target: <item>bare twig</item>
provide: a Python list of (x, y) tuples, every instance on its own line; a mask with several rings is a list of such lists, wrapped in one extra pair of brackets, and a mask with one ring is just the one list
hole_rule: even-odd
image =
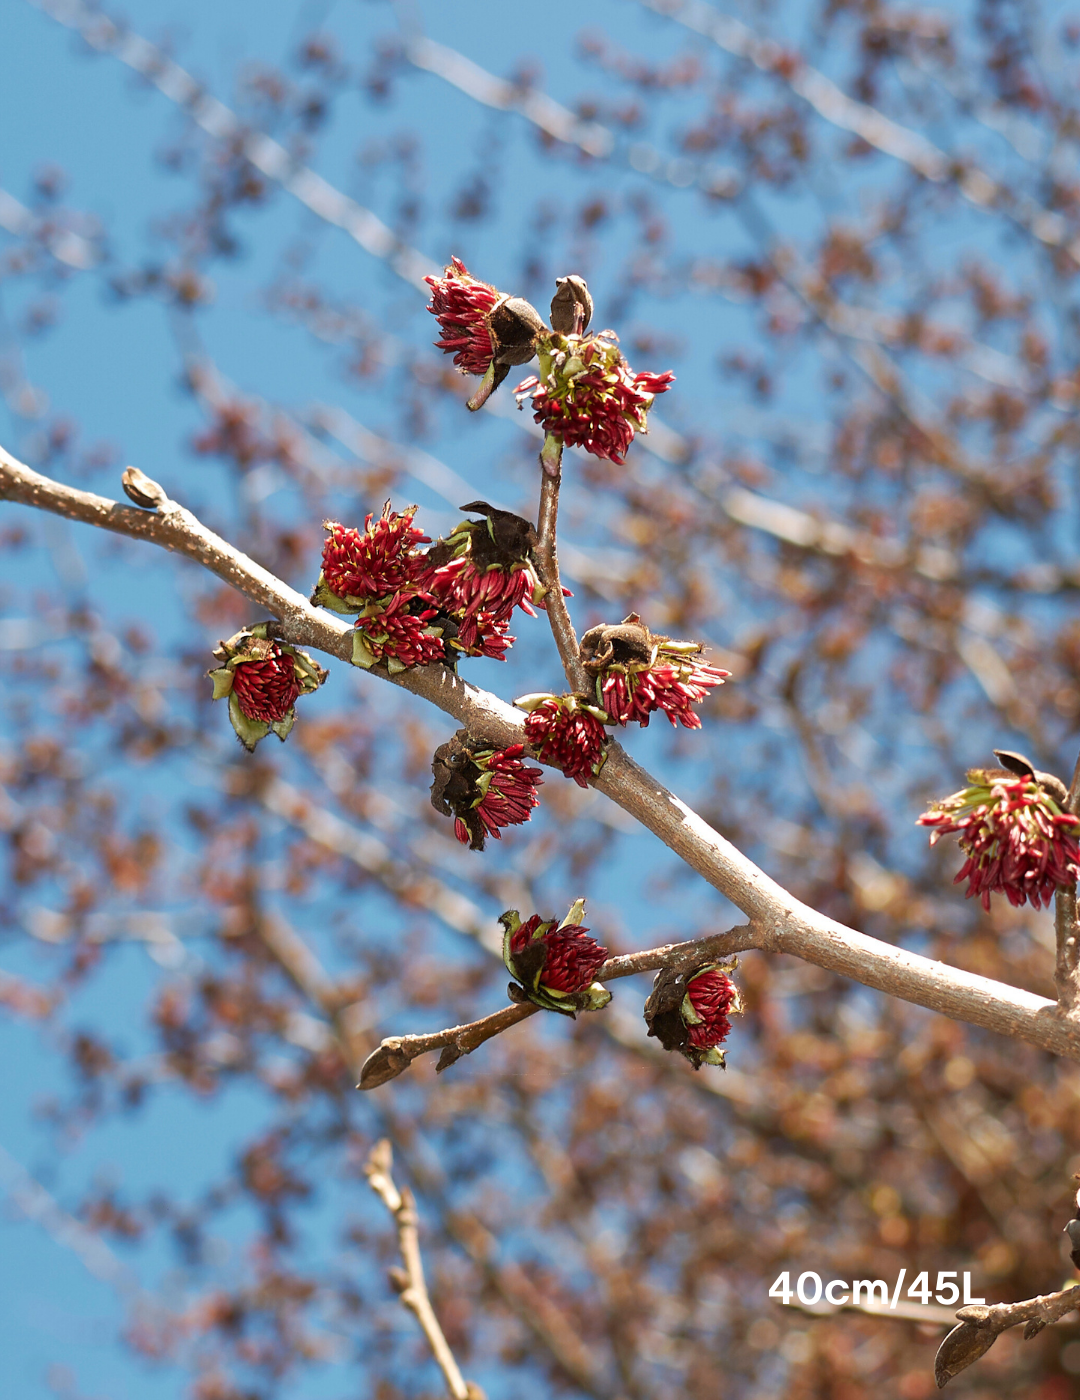
[(538, 543), (534, 552), (539, 577), (546, 590), (544, 604), (567, 680), (574, 692), (583, 693), (591, 689), (589, 678), (581, 662), (578, 642), (563, 595), (558, 565), (556, 541), (558, 506), (561, 481), (562, 441), (554, 435), (548, 433), (541, 456), (541, 485), (538, 524)]
[(392, 1148), (388, 1139), (382, 1139), (374, 1147), (365, 1166), (365, 1174), (370, 1185), (386, 1206), (395, 1222), (404, 1270), (391, 1271), (391, 1283), (399, 1292), (403, 1305), (415, 1315), (445, 1380), (448, 1393), (454, 1400), (484, 1400), (483, 1392), (475, 1385), (465, 1382), (433, 1309), (425, 1282), (418, 1238), (418, 1216), (413, 1196), (407, 1187), (397, 1188), (392, 1177)]
[(1070, 886), (1059, 886), (1055, 891), (1055, 917), (1056, 957), (1054, 978), (1059, 1004), (1065, 1014), (1075, 1014), (1080, 998), (1080, 929), (1077, 924), (1077, 892), (1075, 884)]
[(1029, 1340), (1070, 1311), (1080, 1309), (1080, 1284), (1053, 1294), (1039, 1296), (1019, 1303), (966, 1306), (955, 1313), (960, 1322), (942, 1341), (935, 1359), (935, 1379), (939, 1389), (985, 1354), (995, 1342), (1000, 1333), (1024, 1322), (1024, 1339)]
[(436, 1049), (443, 1050), (437, 1069), (442, 1070), (502, 1031), (534, 1014), (540, 1008), (528, 1002), (509, 1006), (476, 1021), (425, 1035), (408, 1035), (385, 1038), (367, 1059), (362, 1067), (357, 1088), (364, 1090), (376, 1088), (403, 1073), (415, 1059)]
[(1066, 1289), (1019, 1302), (987, 1305), (969, 1305), (956, 1312), (956, 1317), (963, 1322), (969, 1322), (980, 1328), (999, 1332), (1020, 1324), (1037, 1321), (1045, 1325), (1053, 1323), (1070, 1311), (1080, 1309), (1080, 1284)]
[[(1070, 887), (1058, 887), (1055, 893), (1055, 919), (1056, 957), (1054, 978), (1059, 1004), (1065, 1014), (1076, 1014), (1080, 998), (1080, 928), (1077, 923), (1077, 891), (1074, 885)], [(1080, 757), (1078, 757), (1064, 806), (1066, 811), (1076, 814), (1080, 809)]]
[[(960, 1020), (1027, 1041), (1067, 1058), (1080, 1059), (1080, 1025), (1050, 1000), (937, 962), (869, 937), (828, 918), (794, 898), (612, 742), (606, 762), (594, 785), (650, 830), (754, 922), (766, 951), (789, 953), (879, 990)], [(278, 634), (293, 644), (313, 647), (348, 662), (351, 658), (351, 626), (311, 606), (305, 598), (206, 528), (186, 509), (141, 510), (53, 481), (23, 465), (0, 448), (0, 499), (6, 498), (162, 546), (201, 564), (279, 620)], [(476, 736), (502, 746), (525, 742), (523, 714), (496, 697), (467, 683), (446, 668), (435, 665), (406, 670), (393, 678), (377, 667), (371, 673), (440, 707)]]
[[(491, 1038), (535, 1013), (539, 1008), (529, 1003), (519, 1003), (467, 1024), (424, 1035), (395, 1036), (384, 1039), (365, 1061), (357, 1088), (364, 1090), (376, 1088), (403, 1073), (415, 1059), (437, 1049), (443, 1050), (436, 1070), (441, 1071)], [(721, 957), (759, 945), (755, 931), (748, 924), (724, 933), (608, 959), (596, 973), (597, 980), (605, 981), (658, 969), (695, 958)]]
[[(413, 1174), (421, 1191), (438, 1205), (445, 1231), (477, 1268), (489, 1286), (575, 1383), (596, 1400), (615, 1400), (599, 1373), (592, 1355), (563, 1311), (537, 1288), (517, 1264), (500, 1265), (495, 1258), (495, 1245), (491, 1234), (473, 1213), (449, 1208), (436, 1173), (414, 1161)], [(263, 913), (257, 922), (257, 932), (268, 951), (315, 1008), (327, 1016), (354, 1080), (360, 1077), (363, 1052), (361, 1035), (350, 1031), (350, 1014), (354, 1009), (338, 994), (311, 947), (279, 916)], [(391, 1105), (383, 1104), (380, 1112), (392, 1133), (395, 1121)], [(482, 1392), (472, 1389), (471, 1400), (479, 1400)]]

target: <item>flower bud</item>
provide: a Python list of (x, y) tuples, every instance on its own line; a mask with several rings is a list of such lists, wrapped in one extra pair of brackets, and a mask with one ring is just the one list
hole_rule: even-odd
[(591, 336), (555, 334), (539, 344), (540, 361), (539, 374), (524, 380), (515, 390), (520, 406), (529, 398), (536, 422), (544, 427), (546, 433), (558, 435), (567, 446), (580, 446), (593, 455), (622, 465), (635, 432), (647, 433), (647, 413), (656, 395), (666, 391), (674, 379), (673, 373), (633, 373), (619, 349), (616, 335), (608, 330)]
[(484, 521), (463, 521), (430, 553), (434, 567), (427, 586), (445, 611), (457, 620), (460, 645), (467, 649), (475, 645), (481, 629), (481, 619), (486, 619), (488, 629), (508, 625), (516, 606), (531, 616), (536, 616), (534, 605), (541, 605), (546, 592), (536, 572), (532, 554), (537, 542), (535, 527), (526, 519), (478, 500), (460, 508), (484, 513)]
[(611, 993), (593, 978), (608, 956), (608, 951), (593, 940), (580, 922), (584, 915), (584, 900), (577, 900), (560, 925), (555, 920), (543, 921), (536, 914), (523, 923), (517, 910), (508, 910), (499, 917), (504, 928), (503, 959), (508, 970), (521, 986), (511, 989), (512, 1000), (526, 999), (543, 1008), (574, 1016), (577, 1011), (602, 1009), (611, 999)]
[(487, 834), (501, 840), (501, 828), (530, 821), (532, 808), (538, 805), (537, 789), (542, 783), (542, 771), (521, 762), (525, 747), (520, 744), (497, 750), (471, 738), (465, 730), (459, 730), (455, 736), (436, 750), (432, 765), (434, 779), (431, 790), (431, 802), (436, 810), (455, 819), (455, 834), (458, 840), (476, 850), (483, 850)]
[(295, 701), (301, 694), (310, 693), (323, 683), (328, 673), (302, 651), (267, 635), (274, 624), (263, 623), (242, 631), (218, 646), (213, 653), (223, 664), (207, 673), (213, 682), (213, 700), (228, 697), (230, 721), (241, 742), (250, 753), (271, 730), (283, 741), (295, 722)]
[(659, 1039), (665, 1050), (680, 1052), (697, 1070), (703, 1064), (725, 1065), (725, 1056), (719, 1047), (731, 1031), (730, 1015), (740, 1013), (743, 1008), (738, 991), (728, 974), (737, 968), (737, 959), (728, 963), (708, 962), (684, 968), (666, 967), (656, 975), (653, 990), (645, 1004), (644, 1013), (649, 1035)]
[(1068, 1235), (1070, 1247), (1070, 1258), (1075, 1267), (1080, 1271), (1080, 1219), (1074, 1218), (1068, 1222), (1064, 1228), (1064, 1232)]
[(968, 787), (933, 804), (917, 821), (931, 829), (931, 846), (944, 834), (956, 833), (967, 859), (953, 883), (968, 880), (967, 898), (979, 896), (985, 910), (989, 910), (991, 893), (1004, 893), (1014, 907), (1030, 902), (1036, 909), (1049, 904), (1057, 888), (1074, 885), (1080, 872), (1080, 818), (1062, 809), (1064, 785), (1052, 775), (1037, 773), (1024, 757), (999, 750), (998, 756), (1009, 766), (1002, 769), (973, 769), (968, 772)]
[(562, 335), (582, 335), (592, 320), (593, 303), (584, 279), (576, 274), (556, 279), (557, 291), (551, 302), (550, 311), (552, 329)]
[(587, 787), (590, 779), (598, 775), (605, 761), (608, 741), (603, 725), (606, 715), (582, 697), (574, 695), (555, 696), (544, 692), (519, 697), (514, 704), (527, 712), (525, 731), (528, 743), (541, 761), (558, 768), (582, 787)]
[(679, 641), (652, 633), (635, 613), (618, 625), (601, 625), (588, 630), (581, 639), (580, 654), (585, 670), (595, 678), (595, 699), (612, 723), (624, 726), (634, 720), (646, 728), (651, 714), (658, 710), (664, 711), (673, 727), (679, 723), (690, 729), (701, 728), (701, 719), (690, 707), (706, 698), (709, 688), (723, 683), (730, 672), (703, 664), (698, 658), (703, 649), (700, 643)]

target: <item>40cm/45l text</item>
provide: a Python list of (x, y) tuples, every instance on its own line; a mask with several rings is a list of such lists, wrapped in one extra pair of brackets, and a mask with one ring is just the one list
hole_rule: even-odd
[(826, 1284), (816, 1271), (807, 1271), (799, 1274), (793, 1289), (790, 1270), (781, 1273), (769, 1289), (769, 1296), (778, 1299), (786, 1305), (796, 1301), (805, 1306), (812, 1306), (822, 1301), (835, 1306), (861, 1303), (894, 1309), (902, 1296), (926, 1306), (933, 1301), (947, 1306), (961, 1303), (961, 1289), (957, 1279), (963, 1278), (963, 1305), (986, 1303), (984, 1297), (971, 1297), (971, 1272), (938, 1271), (935, 1287), (931, 1286), (929, 1270), (920, 1272), (903, 1293), (907, 1270), (902, 1268), (892, 1288), (883, 1279), (829, 1280)]

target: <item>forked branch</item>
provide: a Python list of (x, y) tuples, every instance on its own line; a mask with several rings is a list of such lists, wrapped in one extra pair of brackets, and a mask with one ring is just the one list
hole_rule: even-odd
[(590, 690), (590, 682), (580, 657), (578, 641), (563, 595), (557, 557), (556, 535), (562, 464), (562, 443), (549, 434), (541, 454), (541, 481), (538, 523), (538, 542), (535, 553), (538, 576), (547, 591), (544, 604), (565, 674), (572, 691), (578, 693)]
[[(593, 785), (636, 818), (752, 920), (764, 951), (789, 953), (879, 990), (960, 1020), (1027, 1041), (1067, 1058), (1080, 1059), (1080, 1021), (1050, 1000), (888, 945), (832, 920), (798, 901), (628, 756), (617, 743), (610, 744), (606, 764)], [(28, 468), (0, 449), (0, 497), (157, 544), (204, 566), (278, 620), (278, 634), (293, 645), (311, 647), (350, 662), (352, 627), (323, 611), (201, 524), (191, 513), (170, 501), (156, 509), (138, 509), (58, 483)], [(523, 714), (498, 698), (467, 683), (443, 666), (429, 665), (390, 676), (380, 666), (369, 672), (433, 703), (478, 737), (501, 746), (525, 742)]]
[(400, 1296), (402, 1304), (416, 1317), (445, 1380), (448, 1394), (455, 1400), (485, 1400), (484, 1392), (474, 1384), (465, 1381), (434, 1312), (425, 1281), (419, 1245), (418, 1216), (414, 1198), (407, 1187), (398, 1188), (392, 1178), (392, 1149), (389, 1140), (383, 1138), (374, 1146), (364, 1169), (370, 1186), (381, 1199), (395, 1222), (399, 1249), (404, 1267), (390, 1270), (390, 1282)]
[[(523, 1001), (471, 1023), (424, 1035), (408, 1035), (385, 1038), (365, 1061), (357, 1088), (364, 1090), (376, 1088), (403, 1073), (414, 1060), (437, 1049), (442, 1051), (436, 1071), (441, 1071), (498, 1034), (534, 1014), (540, 1008)], [(611, 958), (602, 964), (596, 975), (598, 981), (603, 982), (672, 966), (688, 961), (725, 957), (760, 945), (753, 927), (745, 925), (724, 933)]]

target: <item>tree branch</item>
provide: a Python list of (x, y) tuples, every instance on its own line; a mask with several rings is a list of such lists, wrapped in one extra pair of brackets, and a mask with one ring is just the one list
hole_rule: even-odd
[[(444, 1228), (480, 1272), (487, 1283), (581, 1389), (598, 1400), (614, 1400), (598, 1373), (594, 1359), (562, 1310), (537, 1289), (519, 1265), (496, 1263), (492, 1236), (472, 1212), (449, 1209), (435, 1174), (416, 1162), (412, 1171), (422, 1191), (439, 1205)], [(350, 1005), (346, 1004), (310, 947), (282, 918), (263, 911), (257, 922), (257, 932), (264, 945), (303, 995), (328, 1017), (354, 1079), (359, 1079), (361, 1071), (360, 1037), (350, 1032)], [(385, 1102), (380, 1111), (391, 1132), (398, 1134), (391, 1105)], [(480, 1400), (481, 1392), (473, 1390), (471, 1400)]]
[[(888, 945), (829, 919), (794, 898), (612, 742), (606, 763), (593, 785), (638, 820), (749, 917), (760, 932), (763, 950), (789, 953), (878, 990), (963, 1021), (1027, 1041), (1059, 1055), (1080, 1060), (1080, 1024), (1050, 1000)], [(311, 606), (301, 595), (221, 539), (172, 501), (156, 511), (139, 510), (56, 482), (22, 465), (0, 448), (0, 496), (159, 545), (203, 565), (281, 621), (280, 635), (292, 644), (314, 647), (347, 662), (351, 657), (351, 626)], [(379, 667), (370, 672), (436, 705), (476, 736), (502, 746), (524, 742), (524, 715), (495, 696), (473, 687), (443, 666), (413, 668), (391, 677)]]
[[(1055, 891), (1055, 921), (1056, 955), (1054, 978), (1059, 1004), (1066, 1015), (1075, 1015), (1080, 1004), (1080, 929), (1077, 922), (1077, 891), (1075, 885), (1070, 888), (1060, 887)], [(1076, 814), (1080, 811), (1080, 757), (1078, 757), (1064, 806), (1067, 811)]]
[(1059, 886), (1055, 892), (1055, 922), (1056, 956), (1054, 978), (1059, 1004), (1066, 1016), (1075, 1014), (1080, 1000), (1080, 929), (1077, 924), (1077, 891), (1074, 885), (1069, 887)]
[(999, 1332), (1020, 1324), (1037, 1321), (1045, 1325), (1053, 1323), (1070, 1311), (1080, 1309), (1080, 1284), (1066, 1289), (1019, 1302), (988, 1305), (970, 1305), (960, 1309), (955, 1315), (961, 1322), (969, 1322), (981, 1329), (989, 1329)]
[(429, 1034), (397, 1036), (384, 1039), (364, 1062), (357, 1087), (363, 1090), (374, 1089), (403, 1073), (415, 1059), (436, 1049), (442, 1050), (437, 1070), (442, 1070), (502, 1031), (536, 1013), (540, 1009), (529, 1002), (511, 1005), (476, 1021)]
[(402, 1303), (416, 1316), (434, 1357), (444, 1376), (448, 1393), (455, 1400), (484, 1400), (484, 1394), (477, 1386), (465, 1382), (433, 1309), (425, 1282), (418, 1238), (418, 1215), (412, 1194), (407, 1187), (398, 1189), (392, 1178), (392, 1148), (388, 1139), (382, 1139), (374, 1146), (364, 1169), (370, 1186), (381, 1199), (394, 1220), (404, 1270), (391, 1270), (391, 1283), (399, 1293)]
[(556, 540), (558, 507), (561, 482), (562, 441), (552, 434), (547, 435), (541, 455), (541, 484), (538, 520), (538, 543), (534, 552), (539, 579), (547, 590), (544, 605), (568, 683), (575, 693), (589, 692), (593, 688), (581, 662), (578, 640), (564, 599), (558, 566)]
[[(361, 1071), (358, 1088), (364, 1090), (376, 1088), (403, 1073), (415, 1059), (436, 1049), (443, 1050), (436, 1071), (441, 1071), (491, 1038), (535, 1013), (540, 1008), (530, 1003), (518, 1003), (473, 1022), (428, 1034), (387, 1037), (367, 1058)], [(607, 981), (665, 967), (695, 958), (722, 957), (760, 945), (753, 929), (748, 925), (719, 934), (608, 959), (596, 972), (596, 980)]]
[(1070, 1311), (1080, 1309), (1080, 1284), (1052, 1294), (1042, 1295), (1022, 1302), (966, 1306), (955, 1313), (960, 1322), (942, 1341), (935, 1359), (935, 1380), (939, 1389), (985, 1354), (1003, 1331), (1022, 1323), (1026, 1324), (1023, 1335), (1024, 1340), (1029, 1340)]

